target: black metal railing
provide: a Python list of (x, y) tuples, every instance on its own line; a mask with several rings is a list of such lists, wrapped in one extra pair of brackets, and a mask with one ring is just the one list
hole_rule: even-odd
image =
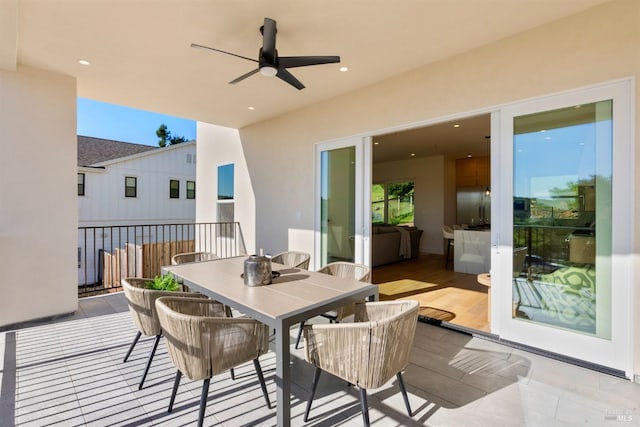
[(211, 252), (222, 258), (237, 256), (247, 253), (240, 225), (236, 222), (212, 223), (157, 224), (78, 227), (78, 295), (82, 297), (121, 290), (120, 280), (125, 277), (153, 277), (160, 274), (161, 266), (170, 264), (172, 255), (188, 252)]
[(595, 242), (595, 230), (587, 227), (528, 225), (514, 225), (514, 248), (521, 247), (527, 247), (527, 267), (533, 267), (536, 273), (547, 273), (554, 270), (560, 266), (576, 263), (592, 263), (596, 261), (591, 259)]

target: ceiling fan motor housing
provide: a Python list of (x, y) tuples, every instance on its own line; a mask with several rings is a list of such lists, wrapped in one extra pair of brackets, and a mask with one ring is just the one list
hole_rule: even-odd
[(278, 70), (277, 57), (277, 49), (275, 52), (275, 57), (271, 57), (268, 53), (264, 52), (264, 48), (260, 48), (259, 53), (259, 69), (261, 74), (265, 76), (272, 77), (276, 75)]

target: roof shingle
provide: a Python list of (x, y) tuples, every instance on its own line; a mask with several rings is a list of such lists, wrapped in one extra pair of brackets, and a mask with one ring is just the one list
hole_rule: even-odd
[(147, 151), (154, 150), (160, 148), (147, 145), (137, 144), (104, 139), (78, 135), (78, 141), (77, 160), (78, 166), (90, 166), (102, 162), (132, 155)]

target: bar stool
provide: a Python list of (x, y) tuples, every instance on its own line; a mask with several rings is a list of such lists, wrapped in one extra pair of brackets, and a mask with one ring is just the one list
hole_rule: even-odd
[(448, 268), (448, 264), (450, 255), (450, 251), (453, 246), (454, 248), (454, 231), (451, 227), (447, 225), (443, 225), (442, 228), (443, 238), (446, 240), (447, 248), (445, 260), (445, 269)]

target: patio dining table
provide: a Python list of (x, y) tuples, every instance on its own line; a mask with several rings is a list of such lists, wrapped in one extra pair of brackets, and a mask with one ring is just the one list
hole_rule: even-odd
[(182, 279), (183, 283), (191, 288), (234, 308), (244, 314), (260, 321), (275, 330), (277, 410), (277, 426), (289, 426), (291, 409), (290, 346), (290, 327), (302, 321), (349, 303), (365, 299), (376, 300), (378, 296), (378, 289), (376, 285), (295, 268), (288, 268), (283, 265), (272, 263), (272, 270), (280, 272), (280, 276), (273, 279), (272, 284), (261, 286), (246, 286), (242, 277), (245, 256), (201, 262), (162, 267), (163, 272), (169, 272)]

